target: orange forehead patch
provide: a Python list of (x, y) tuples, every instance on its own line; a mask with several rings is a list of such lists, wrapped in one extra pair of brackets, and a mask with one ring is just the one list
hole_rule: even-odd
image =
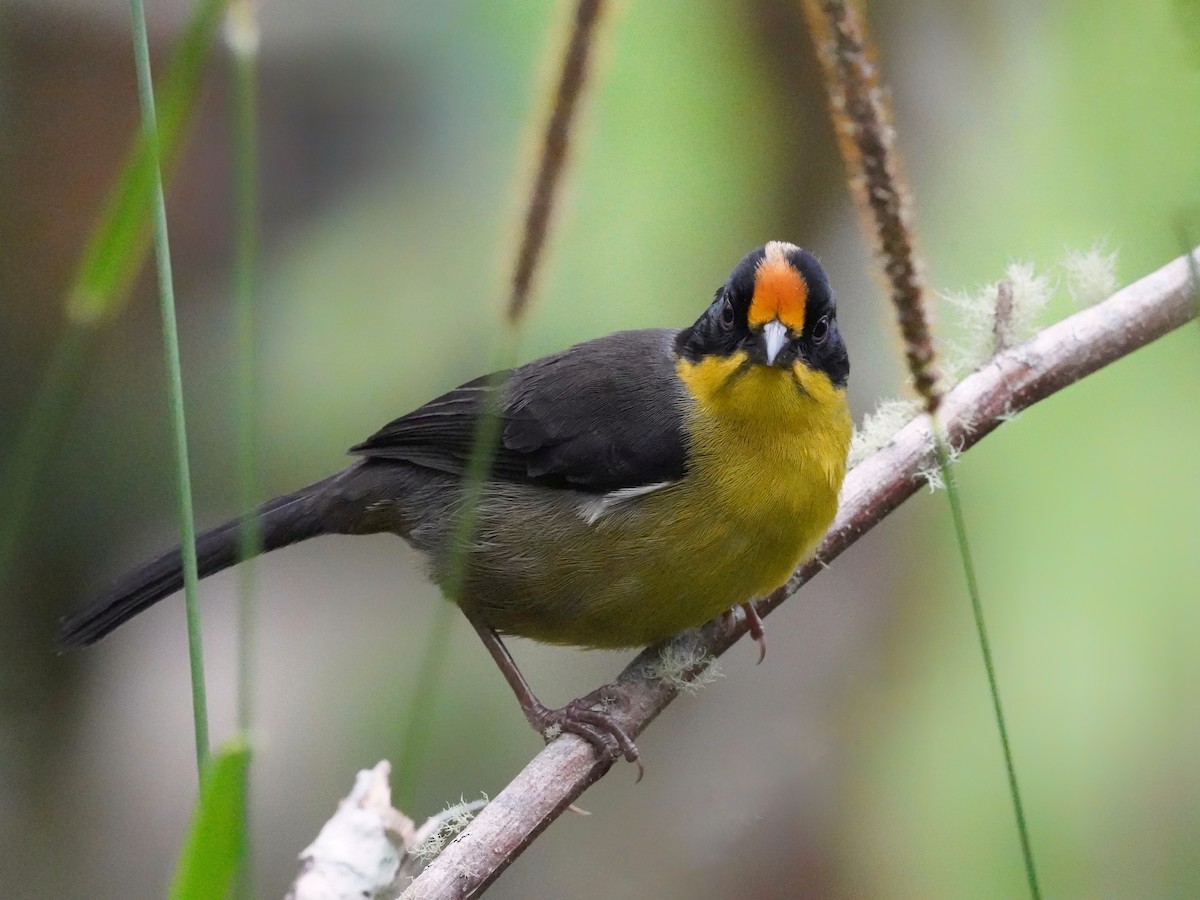
[(800, 332), (803, 328), (808, 290), (806, 280), (787, 260), (785, 251), (788, 245), (776, 241), (766, 244), (764, 257), (756, 270), (754, 291), (748, 314), (748, 322), (753, 328), (777, 319), (791, 331)]

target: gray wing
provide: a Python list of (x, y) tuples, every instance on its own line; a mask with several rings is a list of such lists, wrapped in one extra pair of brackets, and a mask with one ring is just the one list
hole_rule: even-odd
[(675, 371), (674, 332), (668, 330), (620, 331), (511, 370), (471, 381), (390, 423), (349, 452), (370, 458), (397, 459), (461, 476), (466, 470), (484, 409), (499, 410), (501, 433), (490, 471), (491, 479), (571, 488), (600, 493), (678, 480), (686, 470), (687, 442), (683, 419), (685, 398)]

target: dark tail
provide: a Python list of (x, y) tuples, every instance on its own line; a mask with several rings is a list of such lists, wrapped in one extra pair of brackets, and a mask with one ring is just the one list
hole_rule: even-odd
[[(183, 568), (181, 550), (175, 548), (128, 575), (82, 610), (63, 620), (56, 643), (60, 652), (91, 645), (137, 614), (183, 587)], [(257, 510), (262, 553), (332, 531), (323, 507), (322, 489), (340, 476), (334, 477), (265, 503)], [(240, 521), (234, 520), (205, 532), (197, 538), (198, 573), (201, 578), (222, 570), (239, 562)]]

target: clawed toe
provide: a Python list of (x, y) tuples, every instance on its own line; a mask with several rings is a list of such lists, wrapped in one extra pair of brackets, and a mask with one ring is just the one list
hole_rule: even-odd
[(766, 652), (765, 627), (752, 601), (742, 604), (742, 608), (747, 618), (748, 632), (750, 636), (759, 646), (759, 658), (757, 663), (761, 664), (765, 658)]
[[(746, 617), (748, 635), (757, 643), (759, 650), (759, 657), (756, 664), (760, 664), (764, 661), (766, 653), (765, 627), (755, 607), (753, 602), (747, 602), (740, 605)], [(723, 623), (728, 627), (733, 627), (736, 623), (736, 608), (732, 608), (723, 613)]]
[(531, 714), (531, 721), (536, 717), (535, 726), (544, 733), (549, 729), (555, 728), (578, 735), (588, 742), (603, 757), (614, 758), (619, 755), (637, 766), (638, 771), (637, 782), (644, 776), (644, 770), (636, 744), (606, 710), (591, 708), (597, 703), (603, 704), (609, 697), (602, 690), (576, 700), (559, 709), (553, 710), (544, 707)]

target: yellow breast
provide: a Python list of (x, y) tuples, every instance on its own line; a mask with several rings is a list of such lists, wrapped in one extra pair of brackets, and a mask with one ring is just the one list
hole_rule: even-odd
[(726, 522), (732, 525), (726, 542), (731, 552), (726, 564), (738, 567), (746, 597), (764, 595), (782, 584), (823, 535), (835, 516), (852, 429), (844, 390), (834, 386), (827, 376), (796, 362), (790, 370), (749, 363), (744, 353), (725, 357), (708, 357), (695, 364), (680, 360), (676, 371), (696, 402), (687, 423), (692, 446), (687, 480), (697, 501), (691, 505), (700, 521), (692, 524), (723, 530)]

